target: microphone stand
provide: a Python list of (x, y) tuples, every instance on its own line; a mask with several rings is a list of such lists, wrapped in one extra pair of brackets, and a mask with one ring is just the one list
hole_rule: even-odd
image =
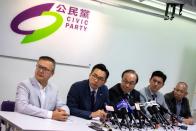
[(115, 125), (116, 123), (121, 131), (122, 131), (122, 129), (120, 123), (119, 123), (117, 115), (115, 113), (113, 114)]
[(128, 114), (125, 108), (122, 108), (121, 110), (124, 115), (123, 114), (123, 119), (125, 119), (126, 123), (127, 128), (128, 126), (129, 131), (131, 131), (131, 129), (128, 118)]
[(140, 110), (140, 114), (144, 117), (145, 121), (146, 119), (147, 121), (151, 126), (154, 130), (155, 128), (155, 126), (149, 118)]
[[(131, 122), (133, 120), (135, 126), (138, 127), (139, 127), (137, 124), (136, 120), (133, 114), (133, 110), (128, 100), (126, 99), (124, 99), (126, 102), (130, 111), (129, 110), (129, 115)], [(140, 121), (141, 123), (141, 118)], [(138, 117), (139, 117), (139, 116), (138, 115)]]
[(139, 111), (135, 110), (137, 114), (138, 120), (139, 118), (139, 128), (140, 128), (144, 127), (142, 125), (141, 117), (139, 116), (141, 116)]

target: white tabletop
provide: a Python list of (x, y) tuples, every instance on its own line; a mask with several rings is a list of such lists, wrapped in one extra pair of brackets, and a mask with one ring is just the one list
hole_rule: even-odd
[[(19, 130), (26, 131), (96, 131), (88, 127), (92, 121), (96, 122), (100, 122), (97, 120), (88, 120), (81, 118), (73, 116), (70, 116), (66, 122), (56, 121), (57, 120), (46, 119), (30, 116), (15, 112), (10, 112), (0, 111), (0, 119), (7, 121), (11, 126), (15, 127)], [(196, 131), (196, 125), (191, 125), (193, 126), (188, 126), (188, 131)], [(115, 131), (119, 131), (119, 129), (111, 129)], [(176, 127), (175, 130), (179, 130), (180, 129)], [(164, 130), (162, 129), (156, 129), (159, 130)], [(105, 131), (108, 129), (104, 129)], [(182, 128), (181, 131), (183, 131)], [(125, 130), (124, 128), (123, 130)], [(145, 130), (144, 128), (143, 130)], [(150, 130), (149, 128), (148, 130)]]
[(70, 131), (72, 130), (77, 131), (81, 131), (81, 129), (87, 131), (94, 131), (87, 126), (90, 124), (90, 121), (78, 117), (72, 116), (70, 116), (66, 122), (63, 122), (49, 119), (45, 119), (31, 116), (22, 114), (15, 112), (8, 112), (0, 111), (0, 118), (9, 122), (12, 126), (16, 127), (20, 130), (29, 131)]

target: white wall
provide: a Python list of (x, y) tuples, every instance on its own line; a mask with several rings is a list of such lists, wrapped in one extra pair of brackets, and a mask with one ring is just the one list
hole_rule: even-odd
[[(1, 90), (0, 93), (0, 101), (5, 100), (13, 100), (15, 99), (15, 95), (17, 83), (18, 83), (23, 80), (28, 78), (29, 77), (34, 75), (34, 72), (36, 63), (32, 61), (27, 61), (15, 59), (0, 57), (1, 72), (0, 79)], [(54, 76), (51, 79), (52, 83), (53, 82), (59, 87), (60, 93), (63, 99), (66, 99), (66, 95), (68, 91), (71, 84), (77, 80), (83, 80), (83, 79), (88, 77), (88, 75), (89, 69), (85, 68), (72, 67), (68, 66), (65, 67), (61, 65), (57, 65), (56, 68)]]
[[(196, 67), (196, 43), (195, 37), (196, 31), (195, 23), (176, 16), (173, 21), (165, 21), (161, 18), (132, 11), (109, 6), (102, 4), (89, 2), (89, 3), (80, 4), (93, 10), (98, 11), (103, 14), (104, 32), (104, 36), (95, 42), (100, 42), (100, 46), (96, 48), (96, 53), (92, 53), (93, 58), (92, 65), (102, 62), (108, 67), (110, 74), (107, 84), (110, 87), (119, 82), (122, 71), (128, 68), (135, 69), (139, 75), (139, 82), (136, 86), (136, 90), (142, 88), (148, 84), (149, 77), (154, 70), (162, 70), (168, 77), (164, 87), (161, 91), (164, 93), (171, 91), (178, 81), (184, 81), (188, 82), (190, 92), (189, 97), (191, 98), (193, 90), (196, 84), (195, 75), (196, 77), (196, 70), (193, 68)], [(35, 62), (0, 57), (0, 83), (1, 87), (0, 96), (0, 100), (9, 99), (15, 99), (16, 84), (20, 81), (28, 77), (33, 75), (35, 67)], [(86, 79), (91, 69), (76, 67), (57, 65), (56, 72), (54, 76), (51, 80), (55, 82), (59, 87), (62, 97), (66, 100), (66, 95), (72, 83), (79, 80)], [(89, 47), (80, 47), (84, 49)]]

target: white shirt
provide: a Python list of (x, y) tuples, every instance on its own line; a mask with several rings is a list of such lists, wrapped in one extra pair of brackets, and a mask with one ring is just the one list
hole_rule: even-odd
[[(40, 96), (41, 108), (45, 109), (44, 108), (46, 96), (46, 90), (47, 86), (45, 87), (43, 87), (38, 81), (38, 84), (40, 88)], [(53, 112), (52, 111), (48, 111), (47, 115), (48, 116), (46, 117), (51, 119), (52, 118), (52, 114)]]

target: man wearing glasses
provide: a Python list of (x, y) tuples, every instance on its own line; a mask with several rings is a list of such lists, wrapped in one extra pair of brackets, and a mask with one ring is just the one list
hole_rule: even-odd
[(58, 92), (54, 85), (48, 82), (49, 78), (53, 76), (55, 69), (55, 64), (56, 64), (55, 60), (50, 57), (46, 56), (41, 56), (37, 62), (35, 73), (34, 77), (28, 79), (19, 83), (17, 87), (16, 97), (15, 106), (15, 111), (25, 114), (38, 117), (57, 120), (61, 121), (65, 121), (68, 117), (69, 113), (69, 109), (65, 104), (65, 103), (61, 101), (58, 95)]
[(91, 119), (96, 117), (100, 117), (101, 119), (105, 119), (107, 114), (105, 112), (103, 109), (105, 108), (105, 104), (108, 104), (109, 102), (108, 93), (108, 89), (106, 85), (105, 84), (109, 76), (109, 72), (105, 66), (104, 64), (96, 64), (92, 69), (88, 79), (86, 80), (80, 81), (73, 84), (70, 89), (67, 96), (67, 104), (70, 109), (70, 114), (73, 115), (87, 119)]
[[(122, 73), (121, 78), (121, 83), (118, 83), (111, 88), (109, 90), (109, 96), (110, 102), (112, 106), (116, 107), (117, 104), (122, 100), (126, 99), (132, 107), (133, 106), (135, 105), (133, 104), (140, 102), (140, 93), (136, 90), (134, 89), (136, 84), (137, 84), (138, 80), (138, 74), (133, 70), (130, 69), (126, 70)], [(117, 115), (120, 117), (120, 114)]]
[[(121, 76), (121, 81), (122, 82), (118, 83), (109, 89), (109, 94), (110, 104), (114, 107), (115, 111), (116, 109), (117, 117), (122, 118), (124, 118), (124, 113), (120, 110), (117, 107), (117, 105), (123, 101), (129, 102), (130, 106), (135, 106), (135, 103), (139, 103), (140, 101), (140, 93), (136, 90), (134, 89), (136, 84), (137, 84), (138, 80), (138, 75), (135, 70), (128, 69), (123, 72)], [(137, 115), (138, 114), (134, 113), (134, 116), (130, 116), (133, 117), (137, 117)]]

